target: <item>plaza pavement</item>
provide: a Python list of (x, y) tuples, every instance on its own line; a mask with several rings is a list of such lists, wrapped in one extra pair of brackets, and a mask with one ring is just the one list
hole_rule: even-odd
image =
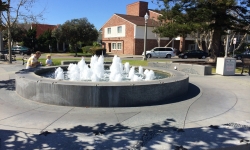
[(8, 64), (4, 61), (0, 61), (0, 150), (11, 149), (94, 149), (102, 150), (111, 149), (154, 149), (158, 150), (165, 149), (167, 150), (180, 148), (193, 150), (208, 149), (223, 149), (238, 150), (243, 149), (249, 150), (250, 130), (250, 77), (246, 72), (242, 75), (229, 76), (213, 75), (207, 76), (189, 75), (190, 84), (188, 94), (172, 100), (172, 103), (153, 106), (131, 107), (95, 108), (58, 106), (39, 103), (22, 98), (15, 91), (15, 71), (25, 68), (20, 61), (13, 61), (13, 64)]

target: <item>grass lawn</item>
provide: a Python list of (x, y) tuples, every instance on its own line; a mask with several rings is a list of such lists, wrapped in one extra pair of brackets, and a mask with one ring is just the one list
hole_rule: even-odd
[[(125, 62), (129, 62), (130, 65), (135, 66), (148, 66), (149, 59), (148, 61), (138, 60), (129, 60), (123, 59), (122, 61), (123, 65)], [(64, 58), (53, 58), (53, 54), (52, 53), (52, 58), (53, 62), (55, 65), (56, 66), (61, 65), (61, 61), (65, 60), (80, 61), (81, 59), (81, 57)], [(240, 67), (236, 67), (235, 72), (236, 73), (241, 73), (241, 69), (243, 68)], [(39, 59), (44, 65), (45, 63), (46, 58), (44, 58), (44, 57)], [(212, 67), (212, 74), (215, 74), (216, 72), (216, 67)], [(90, 58), (92, 57), (84, 57), (85, 61), (90, 61)], [(105, 59), (105, 62), (112, 62), (112, 58), (108, 59)], [(73, 54), (71, 53), (65, 53), (65, 56), (70, 56)], [(248, 72), (248, 69), (246, 68), (245, 67), (244, 72)], [(17, 58), (17, 60), (22, 60), (21, 58)], [(45, 56), (48, 54), (42, 54)]]
[(129, 62), (130, 65), (137, 66), (147, 66), (148, 65), (148, 61), (138, 60), (122, 60), (122, 62), (123, 64), (127, 62)]

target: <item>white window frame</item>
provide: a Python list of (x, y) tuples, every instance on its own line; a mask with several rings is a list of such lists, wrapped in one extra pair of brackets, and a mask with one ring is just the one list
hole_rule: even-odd
[(107, 28), (107, 34), (111, 34), (111, 28)]
[(122, 43), (120, 42), (112, 42), (111, 45), (111, 50), (122, 50)]
[(122, 26), (118, 26), (117, 29), (117, 33), (122, 33)]
[(116, 43), (111, 43), (112, 50), (116, 50)]
[(122, 44), (123, 43), (119, 42), (117, 44), (117, 49), (120, 50), (122, 49)]

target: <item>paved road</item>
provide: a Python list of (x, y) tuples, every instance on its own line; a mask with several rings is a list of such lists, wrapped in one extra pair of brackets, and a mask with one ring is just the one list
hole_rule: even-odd
[(58, 106), (39, 103), (25, 99), (16, 94), (15, 89), (15, 79), (14, 72), (24, 68), (20, 61), (14, 61), (13, 64), (0, 63), (0, 149), (101, 149), (174, 149), (179, 146), (189, 149), (208, 149), (239, 146), (247, 148), (246, 144), (246, 140), (250, 140), (250, 76), (245, 73), (244, 75), (227, 76), (215, 75), (206, 76), (190, 75), (190, 84), (188, 94), (172, 100), (174, 103), (153, 106), (135, 107), (103, 108), (89, 108)]

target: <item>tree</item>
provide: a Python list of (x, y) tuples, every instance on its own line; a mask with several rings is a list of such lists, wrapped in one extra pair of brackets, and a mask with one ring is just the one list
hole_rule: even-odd
[(82, 18), (78, 19), (73, 19), (69, 21), (66, 21), (61, 27), (63, 35), (62, 38), (70, 44), (74, 48), (75, 52), (75, 56), (77, 56), (77, 42), (83, 42), (96, 41), (98, 37), (98, 32), (94, 26), (94, 25), (90, 23), (87, 19), (88, 18)]
[(23, 45), (32, 49), (32, 52), (34, 52), (35, 46), (37, 44), (37, 40), (36, 37), (37, 33), (36, 28), (32, 29), (30, 28), (26, 31), (26, 35), (23, 40)]
[[(159, 4), (161, 1), (164, 7), (161, 11), (162, 15), (159, 19), (163, 20), (163, 24), (164, 22), (168, 28), (162, 29), (165, 33), (168, 29), (175, 30), (170, 32), (178, 33), (179, 36), (184, 35), (183, 32), (187, 34), (191, 34), (192, 32), (199, 33), (207, 32), (208, 33), (212, 33), (211, 46), (210, 51), (211, 49), (211, 57), (214, 62), (219, 54), (221, 48), (222, 42), (222, 35), (226, 35), (228, 30), (243, 33), (249, 33), (249, 30), (246, 30), (246, 27), (249, 23), (249, 19), (247, 14), (249, 7), (249, 2), (246, 0), (237, 0), (239, 1), (233, 0), (156, 0)], [(169, 20), (176, 20), (171, 24), (174, 26), (171, 27)]]
[[(15, 42), (23, 42), (23, 41), (26, 36), (27, 31), (24, 27), (24, 24), (16, 24), (12, 26), (11, 29), (11, 33), (12, 41)], [(8, 39), (8, 31), (5, 30), (2, 32), (3, 34), (4, 39)]]
[[(160, 26), (153, 31), (164, 37), (169, 37), (170, 39), (174, 39), (172, 38), (179, 36), (183, 38), (183, 42), (184, 42), (187, 35), (189, 33), (192, 31), (192, 27), (188, 22), (186, 15), (182, 13), (181, 8), (179, 5), (176, 5), (172, 7), (165, 5), (166, 7), (160, 11), (161, 15), (158, 18), (160, 22), (161, 26)], [(181, 51), (184, 44), (180, 39), (180, 48), (179, 48)]]
[(63, 35), (61, 25), (58, 26), (58, 27), (52, 30), (52, 37), (54, 37), (57, 41), (57, 52), (59, 49), (59, 42), (61, 42), (63, 38)]
[[(5, 3), (7, 2), (2, 2), (2, 0), (0, 0), (0, 12), (7, 11), (9, 8), (9, 4)], [(7, 29), (6, 28), (2, 23), (1, 21), (0, 27), (0, 31), (5, 30), (3, 29)]]
[[(41, 13), (34, 15), (31, 10), (31, 9), (37, 0), (19, 0), (15, 1), (11, 0), (7, 0), (6, 3), (9, 6), (6, 12), (7, 13), (2, 13), (2, 15), (4, 19), (4, 24), (7, 29), (8, 33), (8, 45), (9, 53), (10, 57), (12, 55), (11, 46), (12, 37), (11, 36), (11, 29), (17, 22), (17, 20), (24, 20), (22, 21), (27, 22), (30, 20), (34, 22), (36, 22), (37, 17), (38, 18), (42, 18), (42, 14), (43, 10)], [(12, 59), (11, 60), (10, 58), (9, 63), (12, 63)]]
[(52, 49), (55, 47), (56, 43), (56, 39), (53, 37), (52, 36), (52, 31), (50, 30), (48, 30), (46, 31), (38, 37), (38, 46), (40, 50), (41, 48), (41, 51), (50, 51), (50, 45)]
[[(0, 52), (1, 51), (3, 50), (3, 36), (2, 31), (5, 30), (6, 30), (6, 25), (5, 27), (2, 23), (2, 17), (0, 13)], [(0, 12), (1, 14), (3, 11), (7, 11), (9, 9), (9, 5), (5, 2), (2, 2), (2, 0), (0, 0)]]

